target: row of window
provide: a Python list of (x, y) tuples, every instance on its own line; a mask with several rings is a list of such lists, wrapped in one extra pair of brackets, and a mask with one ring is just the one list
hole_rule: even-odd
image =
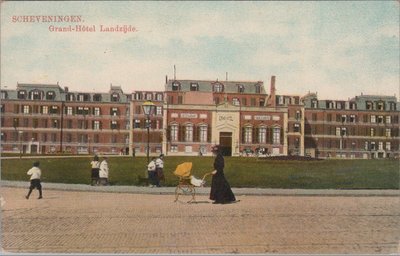
[(309, 126), (305, 125), (306, 130), (305, 133), (308, 134), (320, 134), (320, 135), (324, 134), (328, 135), (345, 136), (360, 136), (381, 137), (397, 137), (399, 132), (398, 128), (387, 128), (365, 127), (344, 127), (326, 126), (323, 131), (321, 127)]
[[(221, 83), (217, 82), (213, 84), (212, 85), (212, 91), (218, 93), (226, 91), (225, 90), (225, 86)], [(177, 81), (176, 81), (172, 83), (172, 91), (181, 91), (181, 83)], [(193, 81), (190, 85), (190, 91), (199, 91), (200, 89), (199, 84), (194, 82)], [(237, 92), (240, 93), (244, 93), (245, 91), (245, 86), (242, 84), (238, 84), (237, 87)], [(254, 85), (255, 89), (255, 93), (261, 94), (261, 86), (260, 84), (256, 84)]]
[[(392, 116), (388, 115), (368, 115), (364, 114), (363, 116), (362, 114), (362, 121), (365, 123), (390, 124), (399, 122), (399, 117), (396, 115)], [(347, 123), (356, 123), (361, 121), (359, 119), (360, 117), (354, 114), (348, 115), (340, 114), (336, 114), (336, 122)], [(312, 113), (312, 121), (318, 121), (317, 113)], [(326, 122), (332, 122), (332, 114), (327, 114)]]
[[(335, 101), (325, 101), (325, 106), (322, 106), (328, 109), (339, 109), (356, 110), (358, 105), (354, 102), (342, 101), (333, 102)], [(382, 101), (376, 101), (374, 102), (370, 101), (366, 101), (365, 104), (365, 109), (368, 110), (378, 110), (382, 111), (386, 110), (386, 102)], [(311, 99), (311, 108), (317, 108), (319, 107), (319, 103), (317, 99), (313, 99), (312, 101)], [(388, 110), (392, 110), (390, 111), (396, 110), (396, 103), (394, 102), (388, 102)]]
[[(51, 106), (42, 106), (18, 105), (17, 103), (14, 107), (14, 113), (16, 114), (20, 113), (27, 114), (60, 114), (60, 107), (55, 105)], [(83, 107), (81, 106), (75, 107), (68, 106), (64, 108), (64, 113), (67, 115), (91, 115), (98, 116), (102, 115), (100, 107)], [(109, 109), (109, 115), (114, 116), (119, 116), (121, 111), (120, 108), (114, 107)], [(126, 108), (126, 113), (129, 113), (129, 108)], [(159, 112), (162, 113), (161, 109)]]
[[(38, 133), (24, 133), (21, 135), (14, 133), (11, 134), (11, 141), (18, 141), (20, 140), (25, 142), (28, 141), (33, 141), (31, 142), (39, 141), (43, 143), (47, 142), (51, 142), (55, 143), (59, 142), (59, 137), (60, 137), (59, 133), (41, 133), (39, 138)], [(80, 143), (100, 143), (100, 138), (101, 138), (99, 134), (93, 134), (91, 138), (88, 134), (77, 134), (65, 133), (63, 141), (69, 143), (73, 142)], [(108, 137), (110, 138), (109, 143), (124, 143), (129, 144), (129, 135), (118, 136), (117, 134), (112, 134)], [(8, 141), (7, 133), (1, 132), (1, 141), (4, 142)]]
[[(30, 120), (26, 118), (22, 119), (22, 124), (19, 118), (13, 118), (13, 128), (21, 127), (44, 128), (53, 128), (58, 129), (62, 126), (59, 119), (40, 119), (34, 118)], [(68, 129), (89, 129), (89, 120), (77, 120), (75, 126), (73, 120), (65, 120), (65, 124), (64, 127)], [(91, 122), (91, 127), (95, 130), (99, 130), (103, 128), (104, 121), (95, 120)], [(121, 129), (121, 121), (115, 120), (110, 120), (109, 125), (110, 129)], [(125, 121), (125, 129), (129, 129), (129, 122)]]

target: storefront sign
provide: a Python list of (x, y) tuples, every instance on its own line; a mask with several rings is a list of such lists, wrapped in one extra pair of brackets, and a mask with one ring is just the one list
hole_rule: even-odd
[(182, 118), (198, 118), (198, 114), (192, 113), (181, 113), (180, 116)]
[(254, 118), (254, 120), (271, 120), (271, 116), (265, 115), (255, 115)]

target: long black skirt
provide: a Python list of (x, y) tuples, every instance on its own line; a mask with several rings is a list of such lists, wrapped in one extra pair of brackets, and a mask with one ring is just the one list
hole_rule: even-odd
[(229, 184), (224, 175), (215, 175), (212, 177), (211, 190), (210, 195), (210, 199), (215, 201), (215, 203), (220, 203), (222, 204), (236, 201), (236, 199), (233, 193)]

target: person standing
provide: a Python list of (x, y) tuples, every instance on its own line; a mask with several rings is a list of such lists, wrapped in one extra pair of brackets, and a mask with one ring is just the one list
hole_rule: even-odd
[(91, 161), (91, 186), (98, 185), (99, 179), (99, 174), (100, 164), (99, 159), (97, 155), (95, 155), (93, 161)]
[(155, 164), (156, 162), (156, 170), (158, 181), (158, 186), (160, 186), (160, 181), (165, 181), (165, 177), (163, 172), (164, 162), (164, 154), (160, 154), (158, 158), (157, 157)]
[(214, 170), (212, 173), (212, 178), (210, 195), (210, 199), (214, 201), (213, 204), (221, 204), (232, 203), (236, 201), (236, 199), (233, 193), (229, 184), (224, 175), (224, 160), (219, 146), (215, 146), (213, 149), (213, 152), (216, 156), (214, 163)]
[(109, 177), (109, 170), (108, 159), (107, 157), (103, 157), (103, 159), (101, 163), (100, 162), (99, 179), (99, 185), (108, 185), (109, 183), (108, 179)]
[(39, 167), (40, 163), (37, 161), (33, 163), (33, 167), (32, 168), (28, 170), (27, 174), (31, 176), (30, 179), (30, 184), (29, 191), (25, 198), (28, 199), (29, 199), (30, 196), (33, 190), (33, 189), (37, 188), (39, 191), (39, 195), (38, 199), (43, 199), (42, 195), (41, 176), (41, 170)]
[(147, 167), (149, 183), (150, 183), (149, 187), (159, 186), (159, 182), (157, 177), (156, 166), (156, 159), (153, 157), (151, 161), (149, 163)]

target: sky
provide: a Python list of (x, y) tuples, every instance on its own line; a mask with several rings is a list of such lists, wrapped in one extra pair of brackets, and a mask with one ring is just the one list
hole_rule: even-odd
[[(302, 95), (315, 91), (320, 99), (347, 99), (359, 95), (399, 95), (400, 83), (399, 42), (399, 1), (321, 1), (300, 2), (248, 1), (202, 1), (197, 2), (151, 1), (147, 2), (133, 1), (123, 1), (19, 2), (1, 2), (1, 87), (11, 89), (16, 88), (17, 83), (33, 83), (56, 84), (69, 87), (70, 91), (108, 92), (110, 85), (121, 86), (125, 94), (138, 90), (164, 90), (166, 75), (171, 80), (174, 76), (174, 65), (176, 79), (248, 81), (263, 81), (268, 93), (271, 76), (276, 76), (277, 94)], [(38, 22), (25, 22), (20, 16), (72, 16), (80, 16), (81, 22), (47, 22), (42, 19)], [(94, 27), (96, 32), (60, 32), (50, 31), (50, 26), (61, 28), (78, 25)], [(135, 28), (135, 32), (100, 32), (101, 27), (131, 26)]]

